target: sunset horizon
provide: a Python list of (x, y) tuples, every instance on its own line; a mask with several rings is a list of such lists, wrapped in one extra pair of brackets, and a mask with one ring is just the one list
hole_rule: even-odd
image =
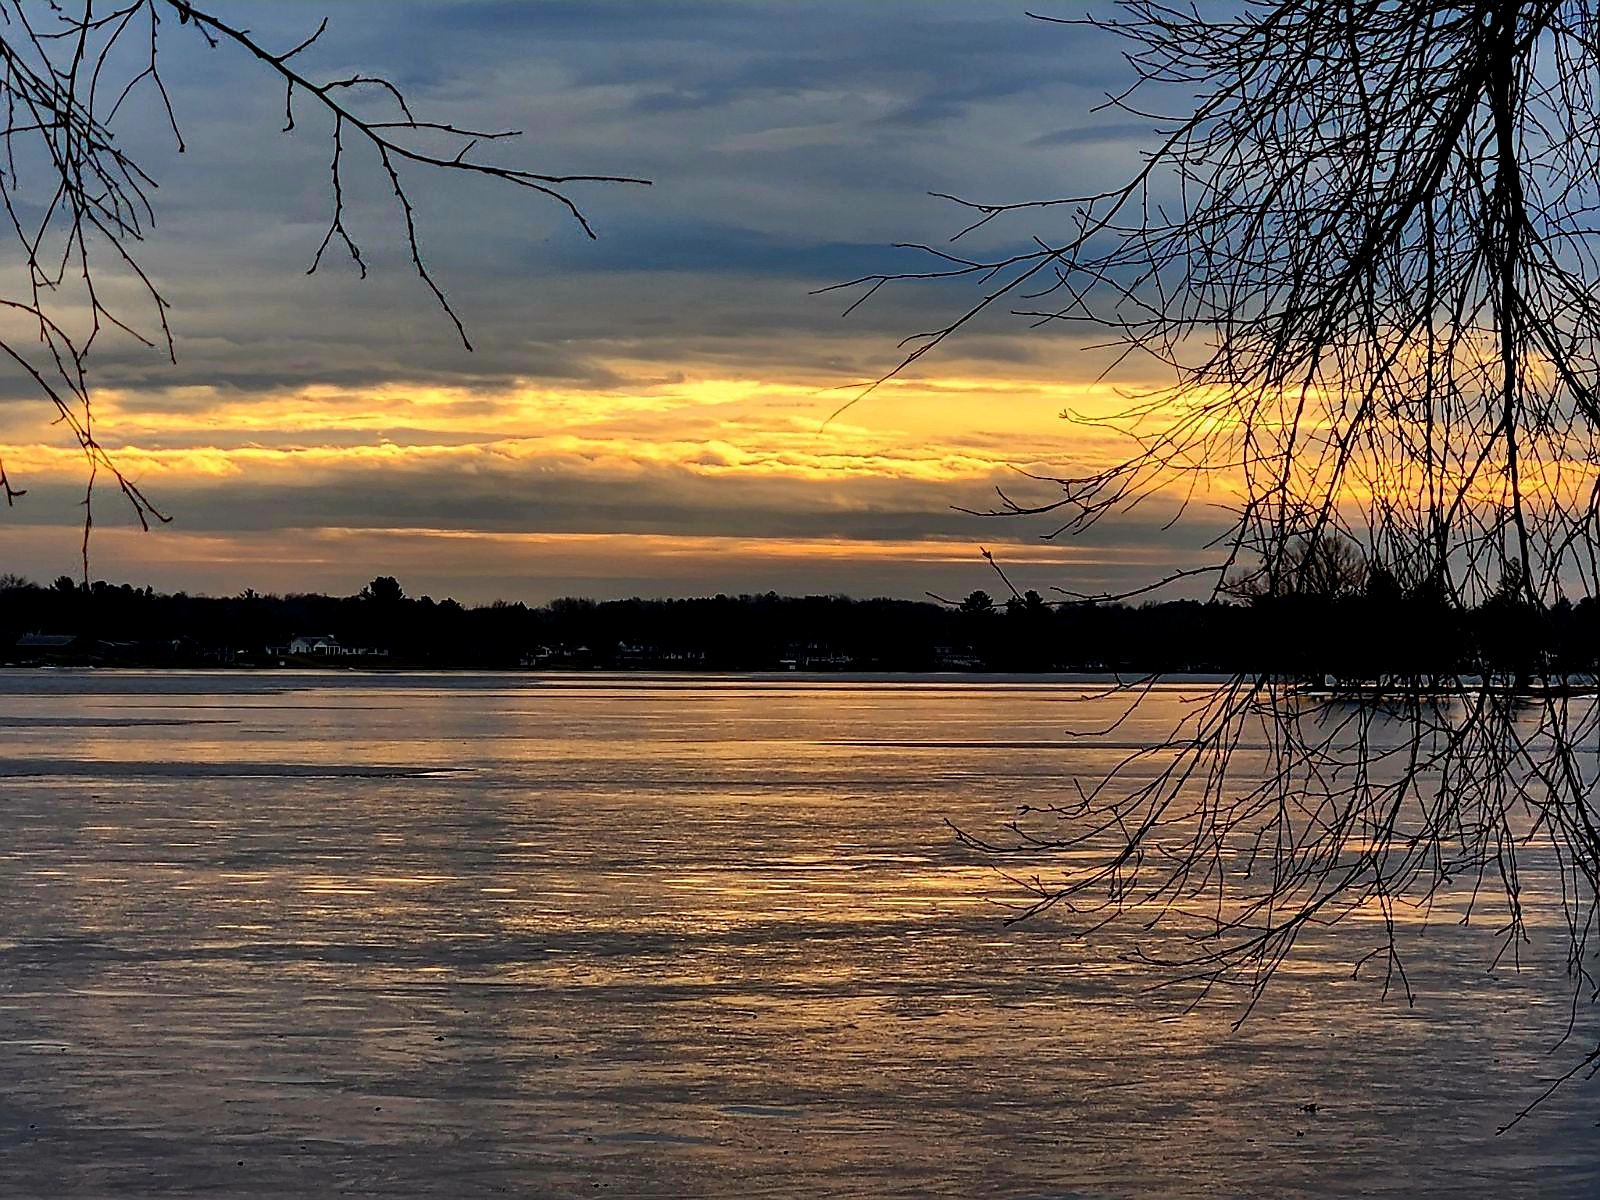
[[(1027, 194), (1065, 162), (1080, 186), (1128, 161), (1138, 140), (1126, 121), (1086, 115), (1096, 61), (1082, 38), (1033, 25), (1005, 4), (853, 9), (854, 37), (840, 42), (829, 5), (719, 6), (709, 22), (609, 5), (541, 5), (522, 12), (413, 4), (339, 20), (305, 56), (307, 68), (357, 58), (445, 116), (528, 131), (518, 155), (536, 170), (622, 170), (654, 180), (648, 189), (584, 185), (575, 193), (598, 236), (592, 242), (559, 210), (478, 182), (415, 177), (420, 244), (475, 348), (469, 352), (407, 264), (384, 196), (361, 176), (348, 221), (371, 264), (366, 278), (332, 255), (305, 276), (326, 212), (324, 148), (311, 131), (280, 135), (274, 97), (187, 39), (174, 40), (172, 98), (186, 152), (152, 124), (138, 140), (163, 202), (143, 258), (169, 300), (176, 362), (109, 329), (90, 357), (95, 436), (170, 522), (146, 534), (104, 473), (94, 496), (90, 576), (192, 592), (352, 590), (381, 572), (472, 601), (766, 590), (917, 596), (985, 586), (987, 546), (1028, 586), (1099, 594), (1147, 582), (1151, 565), (1192, 566), (1206, 531), (1161, 531), (1169, 512), (1137, 512), (1083, 538), (1048, 541), (1050, 517), (981, 520), (956, 510), (994, 507), (997, 487), (1031, 504), (1054, 494), (1042, 476), (1105, 466), (1130, 443), (1061, 416), (1116, 412), (1127, 390), (1166, 382), (1153, 367), (1097, 378), (1107, 361), (1076, 336), (991, 323), (867, 394), (864, 387), (898, 365), (897, 341), (945, 315), (944, 290), (887, 289), (844, 316), (861, 291), (814, 293), (858, 276), (922, 264), (909, 240), (966, 252), (999, 244), (982, 234), (947, 243), (967, 221), (937, 190), (1006, 200)], [(0, 402), (0, 461), (23, 496), (7, 512), (10, 570), (31, 577), (80, 576), (85, 462), (48, 407), (23, 388)], [(253, 30), (289, 37), (304, 19), (291, 9), (245, 5)], [(411, 38), (421, 28), (434, 52), (418, 59)], [(784, 27), (782, 55), (768, 46), (774, 20)]]
[(999, 0), (0, 0), (0, 611), (0, 1196), (5, 1200), (623, 1198), (630, 1200), (1143, 1200), (1154, 1197), (1596, 1200), (1600, 1163), (1600, 0), (1095, 1), (1084, 11)]

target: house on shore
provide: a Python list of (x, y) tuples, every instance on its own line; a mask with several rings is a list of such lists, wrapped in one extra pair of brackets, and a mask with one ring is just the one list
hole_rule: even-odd
[(286, 652), (295, 655), (314, 655), (335, 656), (345, 652), (333, 635), (296, 635), (290, 641)]
[(386, 648), (342, 646), (332, 634), (296, 635), (290, 641), (288, 646), (279, 651), (288, 655), (335, 658), (356, 657), (367, 658), (388, 656), (389, 652)]

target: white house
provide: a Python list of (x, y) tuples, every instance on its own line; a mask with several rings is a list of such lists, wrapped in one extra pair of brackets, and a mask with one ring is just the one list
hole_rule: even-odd
[(343, 649), (332, 635), (297, 635), (290, 640), (287, 653), (299, 655), (314, 655), (335, 656), (344, 653)]
[(389, 649), (379, 647), (348, 647), (341, 645), (333, 635), (295, 635), (286, 648), (278, 652), (293, 655), (306, 655), (326, 657), (352, 657), (359, 658), (388, 657)]

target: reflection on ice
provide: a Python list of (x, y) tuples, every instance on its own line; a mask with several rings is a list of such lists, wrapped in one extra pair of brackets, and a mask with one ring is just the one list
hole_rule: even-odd
[[(1592, 1090), (1566, 1093), (1507, 1139), (1492, 1131), (1568, 1059), (1548, 1054), (1569, 1019), (1563, 964), (1528, 946), (1523, 970), (1485, 973), (1491, 942), (1444, 907), (1412, 943), (1413, 1009), (1350, 972), (1362, 948), (1341, 933), (1311, 943), (1240, 1032), (1222, 1006), (1189, 1012), (1116, 942), (1086, 942), (1065, 919), (1002, 925), (1014, 887), (954, 841), (944, 821), (991, 828), (1168, 723), (1157, 710), (1102, 743), (1065, 734), (1098, 723), (1069, 685), (605, 678), (99, 674), (0, 674), (0, 814), (0, 1195), (658, 1195), (1410, 1195), (1593, 1196), (1600, 1185)], [(1019, 875), (1055, 864), (1011, 862)]]

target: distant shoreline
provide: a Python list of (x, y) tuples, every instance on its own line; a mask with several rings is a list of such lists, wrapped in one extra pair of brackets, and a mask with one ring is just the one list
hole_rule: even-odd
[(857, 672), (966, 676), (981, 674), (1271, 677), (1346, 694), (1402, 690), (1460, 692), (1462, 679), (1485, 679), (1514, 694), (1586, 692), (1600, 674), (1600, 604), (1590, 598), (1543, 605), (1493, 598), (1467, 610), (1424, 595), (1359, 593), (1126, 603), (1048, 600), (1034, 591), (1000, 598), (975, 590), (957, 604), (834, 595), (781, 596), (775, 593), (654, 600), (561, 599), (539, 607), (503, 602), (469, 608), (450, 599), (410, 598), (393, 577), (379, 577), (355, 596), (241, 594), (230, 597), (200, 597), (98, 582), (86, 587), (65, 577), (46, 587), (23, 580), (0, 585), (0, 664), (11, 666), (340, 670), (533, 670), (584, 674), (597, 670), (689, 675), (741, 672), (829, 675)]

